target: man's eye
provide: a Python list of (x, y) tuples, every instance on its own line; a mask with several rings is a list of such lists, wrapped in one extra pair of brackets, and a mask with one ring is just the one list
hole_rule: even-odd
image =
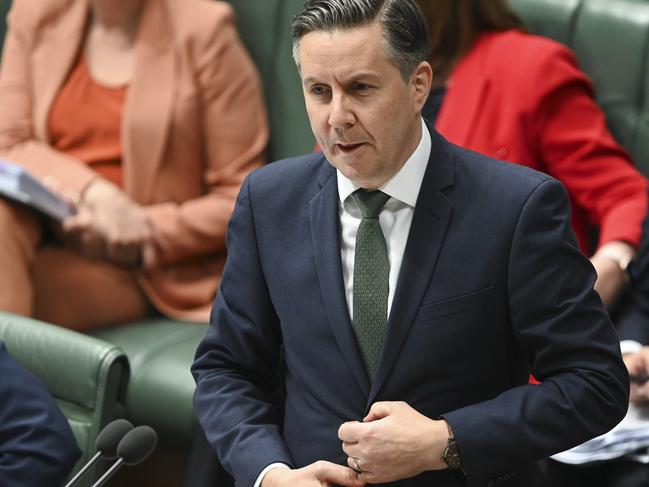
[(310, 90), (313, 95), (320, 96), (326, 94), (328, 91), (325, 86), (314, 85), (316, 86), (312, 86)]
[(354, 90), (359, 93), (365, 93), (371, 90), (371, 86), (367, 84), (361, 83), (356, 83), (354, 86)]

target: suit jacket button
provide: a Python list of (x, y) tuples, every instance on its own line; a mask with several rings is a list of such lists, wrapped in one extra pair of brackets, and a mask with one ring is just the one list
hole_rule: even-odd
[(503, 147), (500, 147), (496, 152), (497, 157), (500, 159), (504, 159), (509, 155), (509, 151), (507, 148)]

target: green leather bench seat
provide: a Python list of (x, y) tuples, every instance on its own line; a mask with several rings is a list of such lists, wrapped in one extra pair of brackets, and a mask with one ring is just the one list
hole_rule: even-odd
[(189, 444), (196, 426), (192, 403), (195, 386), (190, 370), (196, 348), (205, 333), (207, 325), (198, 323), (186, 323), (160, 318), (94, 331), (94, 336), (120, 347), (128, 357), (131, 373), (125, 395), (126, 416), (136, 424), (148, 424), (157, 430), (163, 440)]

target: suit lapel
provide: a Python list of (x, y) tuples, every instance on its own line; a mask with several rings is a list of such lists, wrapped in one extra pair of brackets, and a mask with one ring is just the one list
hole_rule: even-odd
[(124, 121), (122, 127), (122, 136), (124, 151), (124, 178), (126, 192), (140, 202), (148, 202), (152, 193), (154, 177), (161, 162), (171, 121), (175, 91), (174, 81), (175, 63), (169, 16), (165, 1), (150, 1), (146, 6), (136, 40), (135, 71), (128, 93), (124, 111)]
[(440, 190), (453, 184), (454, 176), (452, 157), (446, 148), (448, 143), (433, 130), (431, 130), (432, 146), (428, 165), (419, 194), (414, 213), (387, 325), (387, 330), (381, 358), (369, 396), (368, 405), (372, 404), (399, 356), (405, 341), (413, 324), (424, 294), (429, 284), (453, 209), (453, 202)]
[(353, 331), (347, 305), (342, 270), (340, 243), (340, 223), (338, 209), (338, 191), (335, 169), (327, 162), (323, 160), (323, 168), (318, 179), (322, 190), (310, 201), (311, 223), (311, 232), (316, 264), (316, 268), (324, 306), (333, 333), (344, 358), (363, 394), (367, 396), (370, 390), (370, 384)]
[(482, 37), (476, 41), (474, 46), (458, 65), (449, 80), (447, 90), (435, 127), (444, 137), (454, 144), (464, 147), (471, 147), (477, 124), (482, 113), (483, 102), (488, 95), (489, 83), (483, 73), (487, 55), (486, 50), (488, 46), (488, 38)]
[(78, 55), (80, 47), (84, 37), (84, 31), (88, 14), (88, 4), (84, 1), (77, 1), (64, 4), (65, 12), (54, 16), (51, 24), (45, 26), (41, 34), (42, 38), (37, 49), (34, 53), (34, 60), (31, 64), (33, 71), (33, 82), (34, 90), (39, 95), (34, 97), (35, 102), (34, 113), (34, 129), (36, 137), (40, 140), (48, 142), (49, 138), (47, 126), (49, 113), (54, 99), (65, 80)]

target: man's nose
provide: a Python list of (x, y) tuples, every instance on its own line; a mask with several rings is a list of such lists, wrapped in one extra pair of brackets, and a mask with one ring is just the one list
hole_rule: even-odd
[(348, 98), (343, 95), (333, 95), (330, 107), (329, 123), (331, 127), (335, 129), (344, 128), (354, 125), (356, 119), (353, 111), (350, 105)]

